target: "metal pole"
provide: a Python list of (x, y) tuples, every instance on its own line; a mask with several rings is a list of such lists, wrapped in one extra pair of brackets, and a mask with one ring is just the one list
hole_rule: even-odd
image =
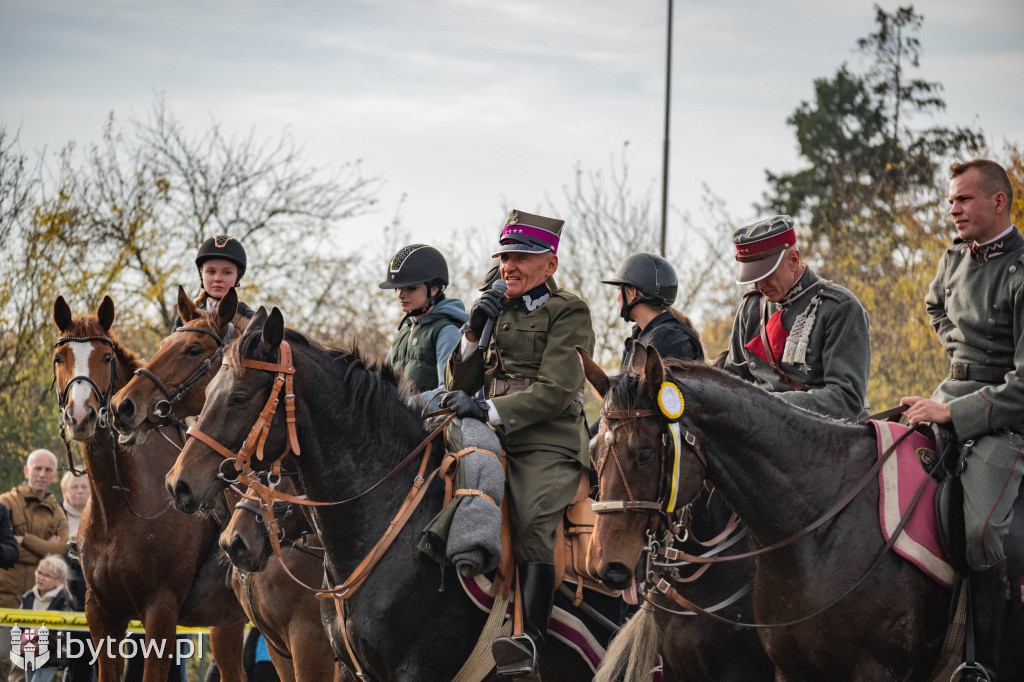
[(672, 40), (673, 14), (673, 0), (668, 0), (667, 44), (665, 102), (663, 157), (663, 174), (661, 212), (661, 229), (660, 250), (662, 257), (666, 257), (667, 209), (668, 197), (669, 151), (670, 110), (671, 92)]

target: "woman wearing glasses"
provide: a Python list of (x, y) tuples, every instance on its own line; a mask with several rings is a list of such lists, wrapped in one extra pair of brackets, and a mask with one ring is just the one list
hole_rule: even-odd
[[(68, 565), (60, 555), (50, 554), (42, 559), (35, 570), (35, 583), (33, 588), (20, 596), (22, 609), (29, 610), (76, 611), (80, 610), (67, 588), (69, 569)], [(63, 637), (64, 632), (52, 631), (46, 643), (47, 650), (50, 654), (49, 659), (41, 669), (24, 671), (26, 682), (51, 682), (58, 668), (66, 665), (67, 661), (58, 659), (57, 637)], [(33, 653), (42, 654), (43, 643), (37, 630), (27, 629), (22, 632), (22, 657), (26, 656), (30, 646)]]

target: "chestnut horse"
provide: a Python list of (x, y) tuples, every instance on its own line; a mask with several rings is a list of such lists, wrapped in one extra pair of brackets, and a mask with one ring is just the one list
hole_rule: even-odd
[[(236, 504), (230, 521), (220, 536), (220, 545), (234, 565), (233, 587), (249, 618), (265, 636), (270, 656), (282, 680), (324, 680), (336, 677), (341, 680), (356, 680), (346, 665), (337, 663), (320, 616), (320, 604), (313, 594), (322, 586), (324, 571), (323, 549), (301, 509), (292, 504), (278, 503), (274, 505), (274, 517), (279, 529), (280, 556), (275, 560), (261, 512), (260, 498), (247, 495)], [(297, 496), (298, 491), (290, 476), (284, 476), (276, 488), (278, 492)]]
[[(680, 455), (674, 485), (682, 503), (697, 497), (705, 480), (712, 483), (747, 526), (755, 545), (765, 547), (785, 541), (816, 521), (865, 475), (877, 460), (876, 436), (871, 425), (845, 423), (814, 415), (724, 372), (702, 364), (662, 360), (656, 350), (647, 347), (639, 369), (610, 378), (581, 351), (587, 378), (603, 397), (606, 430), (612, 435), (602, 442), (603, 458), (612, 458), (616, 466), (605, 466), (601, 490), (609, 500), (658, 502), (670, 484), (666, 466), (671, 467), (669, 421), (656, 400), (664, 381), (676, 385), (683, 396), (679, 425)], [(879, 493), (876, 476), (837, 516), (797, 540), (755, 557), (754, 609), (764, 647), (785, 679), (791, 682), (918, 681), (929, 679), (939, 659), (947, 624), (951, 592), (893, 552), (886, 552), (878, 517)], [(599, 515), (589, 554), (590, 564), (610, 586), (626, 586), (645, 543), (646, 513)], [(1004, 647), (1004, 670), (1021, 673), (1020, 651), (1008, 656)], [(1019, 608), (1011, 618), (1020, 621)]]
[[(445, 486), (424, 472), (439, 465), (444, 448), (435, 437), (424, 461), (417, 450), (428, 438), (418, 413), (406, 404), (392, 368), (367, 366), (357, 352), (327, 349), (290, 330), (286, 334), (281, 313), (275, 308), (269, 315), (259, 310), (239, 342), (230, 346), (229, 371), (220, 372), (208, 388), (207, 401), (191, 438), (165, 480), (179, 510), (196, 511), (209, 505), (226, 483), (217, 476), (226, 460), (206, 443), (211, 440), (236, 453), (266, 405), (272, 418), (259, 441), (263, 461), (251, 460), (253, 468), (263, 468), (283, 456), (290, 441), (300, 485), (311, 500), (330, 502), (360, 497), (346, 504), (314, 507), (310, 515), (326, 551), (326, 576), (332, 586), (348, 578), (383, 536), (392, 542), (371, 571), (359, 573), (364, 579), (341, 603), (325, 598), (322, 610), (336, 654), (345, 660), (347, 648), (337, 613), (343, 610), (346, 639), (365, 674), (380, 682), (452, 680), (479, 638), (487, 617), (464, 592), (455, 570), (444, 570), (417, 549), (420, 532), (440, 510)], [(580, 656), (552, 636), (543, 650), (541, 666), (545, 682), (590, 680), (593, 672)], [(279, 364), (279, 357), (291, 355), (292, 380), (278, 381), (275, 372), (243, 365), (251, 362)], [(408, 522), (392, 532), (392, 519), (411, 489), (423, 492), (420, 505), (407, 505)], [(281, 382), (295, 397), (274, 403), (271, 393)], [(412, 454), (427, 467), (420, 478), (414, 466), (398, 467)], [(288, 428), (287, 414), (294, 414), (294, 431)]]
[[(205, 388), (220, 367), (224, 343), (248, 325), (248, 319), (237, 314), (237, 296), (233, 288), (226, 294), (215, 312), (202, 312), (179, 286), (178, 311), (183, 325), (168, 337), (143, 369), (116, 394), (111, 402), (115, 427), (122, 432), (122, 440), (133, 442), (145, 440), (148, 431), (160, 427), (167, 417), (179, 422), (198, 415), (205, 401)], [(232, 587), (248, 618), (264, 634), (272, 661), (282, 680), (302, 682), (333, 679), (335, 675), (334, 655), (319, 615), (319, 604), (305, 589), (295, 584), (276, 561), (267, 566), (265, 561), (259, 567), (249, 566), (232, 572)], [(324, 559), (289, 549), (288, 556), (293, 571), (307, 580), (322, 581)], [(293, 523), (302, 523), (302, 514), (297, 514)], [(253, 515), (240, 512), (245, 518)]]
[(171, 508), (161, 481), (179, 451), (166, 440), (156, 439), (144, 450), (117, 445), (107, 421), (110, 397), (140, 365), (134, 353), (121, 345), (110, 331), (115, 316), (114, 303), (105, 296), (95, 316), (72, 317), (68, 304), (59, 296), (54, 305), (54, 320), (60, 333), (54, 349), (54, 385), (57, 392), (62, 431), (83, 444), (92, 497), (78, 530), (78, 550), (87, 587), (85, 610), (92, 640), (100, 648), (99, 671), (102, 682), (120, 681), (125, 661), (116, 655), (130, 619), (142, 620), (146, 643), (163, 646), (163, 655), (145, 657), (144, 682), (165, 682), (172, 663), (176, 625), (210, 626), (211, 645), (225, 682), (243, 681), (242, 650), (245, 616), (233, 593), (226, 587), (216, 542), (217, 526), (211, 519), (185, 515)]

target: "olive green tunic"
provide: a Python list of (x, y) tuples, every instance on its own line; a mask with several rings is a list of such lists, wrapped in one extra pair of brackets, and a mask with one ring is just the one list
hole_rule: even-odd
[(988, 381), (945, 379), (932, 396), (934, 400), (949, 404), (953, 427), (960, 440), (975, 440), (961, 479), (964, 487), (969, 563), (973, 569), (984, 569), (1004, 557), (1003, 542), (1011, 521), (1013, 504), (1024, 472), (1024, 253), (1024, 238), (1015, 227), (1007, 236), (990, 245), (973, 248), (959, 238), (945, 251), (926, 298), (926, 306), (932, 325), (952, 362), (1006, 370), (1002, 380)]
[(744, 347), (760, 335), (760, 294), (752, 290), (745, 296), (734, 320), (725, 369), (797, 406), (819, 414), (850, 420), (862, 419), (868, 415), (866, 393), (870, 369), (870, 341), (868, 319), (863, 307), (852, 292), (818, 276), (808, 267), (780, 304), (768, 303), (765, 315), (766, 320), (782, 309), (782, 326), (791, 333), (789, 341), (795, 342), (798, 330), (793, 327), (802, 318), (807, 323), (807, 315), (813, 311), (813, 323), (806, 339), (807, 352), (803, 362), (789, 362), (777, 358), (777, 364), (788, 377), (808, 387), (808, 391), (798, 391), (777, 376), (770, 365)]
[(524, 562), (552, 562), (557, 523), (576, 490), (583, 467), (589, 467), (588, 437), (580, 398), (585, 379), (575, 345), (592, 352), (595, 342), (589, 307), (575, 295), (554, 287), (550, 299), (530, 313), (519, 298), (508, 302), (495, 324), (492, 345), (485, 351), (479, 348), (463, 359), (460, 347), (453, 353), (446, 368), (446, 389), (474, 393), (492, 379), (525, 378), (537, 380), (524, 390), (491, 398), (501, 422), (495, 426), (509, 456), (508, 479), (514, 550), (518, 559)]

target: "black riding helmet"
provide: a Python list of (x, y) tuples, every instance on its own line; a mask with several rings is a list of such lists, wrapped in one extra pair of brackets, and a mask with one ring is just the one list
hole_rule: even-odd
[[(623, 288), (623, 303), (620, 312), (621, 317), (627, 321), (634, 306), (642, 302), (662, 306), (671, 306), (676, 298), (678, 286), (677, 276), (674, 269), (666, 259), (650, 253), (636, 253), (623, 260), (613, 277), (601, 282), (617, 285)], [(631, 304), (627, 302), (624, 287), (628, 285), (636, 288), (641, 296)]]
[(195, 261), (197, 268), (201, 275), (203, 263), (212, 259), (222, 259), (234, 263), (238, 269), (238, 274), (236, 285), (240, 282), (245, 271), (247, 262), (245, 250), (237, 239), (224, 235), (218, 235), (208, 239), (203, 243), (198, 251)]
[(412, 244), (402, 248), (393, 256), (388, 265), (386, 280), (377, 285), (383, 289), (394, 289), (421, 284), (431, 284), (439, 286), (443, 289), (449, 282), (448, 268), (445, 258), (436, 248), (422, 244)]

